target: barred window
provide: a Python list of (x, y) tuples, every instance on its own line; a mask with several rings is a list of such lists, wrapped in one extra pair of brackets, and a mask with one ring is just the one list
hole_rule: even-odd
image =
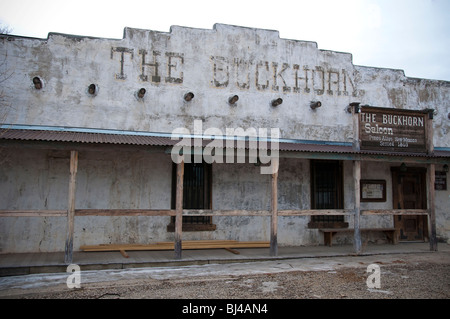
[[(310, 170), (311, 174), (311, 209), (343, 209), (343, 169), (341, 161), (315, 160), (311, 160)], [(349, 225), (344, 222), (344, 216), (340, 215), (321, 215), (312, 217), (308, 227), (314, 228), (333, 227), (345, 227)]]
[[(211, 209), (212, 205), (212, 165), (204, 162), (202, 163), (185, 163), (184, 166), (183, 193), (183, 209)], [(216, 226), (212, 224), (212, 216), (183, 216), (183, 231), (200, 231), (215, 230)], [(176, 193), (176, 164), (173, 165), (172, 182), (172, 209), (175, 209)], [(171, 221), (168, 227), (168, 231), (174, 231), (175, 217), (171, 217)]]

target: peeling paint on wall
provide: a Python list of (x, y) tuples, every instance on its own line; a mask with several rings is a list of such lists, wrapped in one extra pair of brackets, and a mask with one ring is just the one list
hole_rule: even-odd
[[(352, 102), (386, 107), (420, 109), (433, 106), (437, 111), (437, 118), (448, 114), (450, 82), (406, 78), (403, 71), (356, 66), (352, 62), (352, 54), (321, 50), (312, 42), (281, 39), (277, 31), (246, 28), (217, 24), (211, 31), (173, 26), (170, 33), (126, 28), (123, 39), (106, 39), (82, 37), (53, 33), (45, 40), (8, 36), (1, 37), (0, 55), (8, 58), (7, 66), (15, 72), (3, 85), (9, 94), (13, 111), (8, 112), (6, 121), (23, 124), (105, 128), (143, 131), (170, 132), (177, 127), (187, 127), (195, 117), (223, 130), (229, 122), (245, 124), (249, 127), (279, 127), (286, 138), (340, 141), (350, 141), (347, 132), (351, 132), (351, 118), (344, 110)], [(42, 90), (31, 89), (31, 80), (36, 76), (41, 77), (45, 84)], [(99, 90), (95, 97), (90, 97), (86, 88), (92, 83), (97, 83)], [(231, 108), (227, 99), (234, 94), (239, 96), (238, 108)], [(270, 105), (270, 101), (281, 96), (284, 104), (274, 110)], [(314, 113), (308, 106), (312, 100), (321, 101), (322, 107)], [(436, 138), (436, 146), (447, 146), (450, 140), (442, 135)], [(188, 104), (184, 103), (183, 96), (190, 90), (196, 97)], [(146, 88), (144, 99), (135, 99), (138, 88)], [(311, 128), (318, 127), (330, 133), (325, 134), (319, 129), (295, 129), (298, 124)], [(336, 118), (340, 121), (338, 126), (334, 125)], [(23, 87), (30, 87), (29, 91), (23, 91)]]

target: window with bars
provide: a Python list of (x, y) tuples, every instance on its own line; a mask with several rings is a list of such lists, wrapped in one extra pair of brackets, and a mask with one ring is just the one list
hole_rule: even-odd
[[(202, 163), (185, 163), (184, 166), (183, 193), (183, 209), (211, 209), (212, 205), (211, 196), (212, 190), (212, 164)], [(202, 231), (215, 230), (216, 226), (212, 222), (212, 216), (183, 216), (183, 231)], [(175, 209), (176, 193), (176, 164), (173, 165), (172, 180), (172, 209)], [(174, 231), (175, 217), (171, 217), (171, 221), (168, 227), (168, 231)]]
[[(310, 170), (311, 172), (311, 209), (343, 209), (343, 169), (341, 161), (315, 160), (311, 160)], [(348, 227), (348, 223), (344, 223), (344, 216), (338, 215), (319, 215), (317, 216), (312, 216), (309, 226), (311, 228), (324, 228), (328, 227), (332, 228), (337, 227)]]

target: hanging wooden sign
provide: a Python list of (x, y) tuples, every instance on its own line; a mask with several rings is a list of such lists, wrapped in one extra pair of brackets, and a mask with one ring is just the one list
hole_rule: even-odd
[(394, 152), (402, 152), (423, 153), (427, 152), (427, 146), (426, 129), (428, 112), (420, 111), (404, 110), (364, 106), (360, 108), (359, 119), (359, 128), (360, 150), (370, 150)]

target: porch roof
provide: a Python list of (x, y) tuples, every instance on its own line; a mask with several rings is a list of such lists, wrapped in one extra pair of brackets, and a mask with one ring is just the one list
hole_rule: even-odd
[[(39, 126), (10, 125), (4, 125), (0, 127), (0, 140), (38, 141), (49, 142), (59, 142), (93, 144), (109, 144), (126, 145), (149, 146), (164, 146), (169, 147), (177, 144), (183, 146), (183, 140), (187, 146), (194, 145), (190, 139), (201, 139), (202, 146), (206, 146), (212, 141), (212, 137), (204, 136), (183, 136), (173, 140), (170, 133), (160, 133), (136, 131), (129, 131), (98, 129)], [(387, 152), (362, 150), (358, 151), (353, 149), (352, 144), (347, 142), (318, 141), (304, 140), (278, 139), (278, 150), (286, 152), (325, 153), (381, 156), (386, 155), (391, 156), (433, 158), (450, 158), (450, 148), (442, 148), (436, 147), (433, 154), (404, 152)], [(227, 148), (229, 147), (251, 149), (271, 149), (271, 143), (270, 139), (260, 139), (257, 145), (255, 140), (251, 140), (233, 136), (233, 138), (228, 137), (218, 138), (223, 140), (223, 146)]]

